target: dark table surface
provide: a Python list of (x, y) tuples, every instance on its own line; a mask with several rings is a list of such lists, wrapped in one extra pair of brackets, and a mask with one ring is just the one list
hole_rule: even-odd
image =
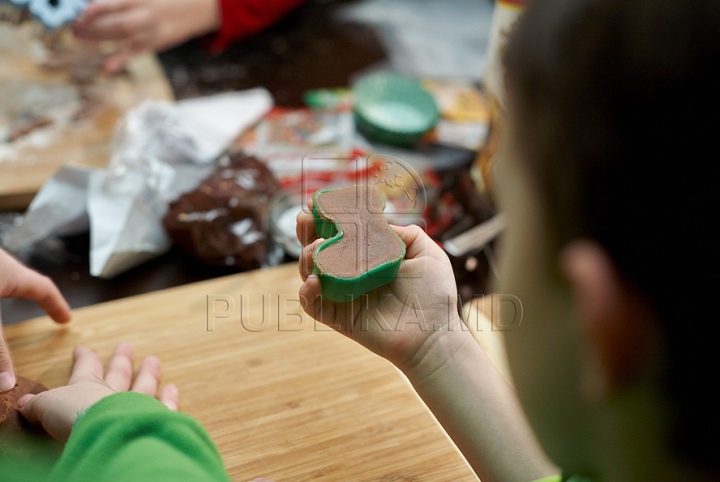
[(346, 1), (311, 1), (292, 12), (278, 23), (258, 34), (235, 43), (219, 55), (212, 55), (199, 48), (197, 42), (190, 41), (158, 55), (178, 99), (232, 90), (240, 90), (260, 86), (267, 88), (273, 95), (278, 106), (303, 106), (302, 94), (309, 89), (347, 86), (356, 73), (386, 60), (386, 55), (373, 27), (336, 20), (337, 9), (358, 2)]
[[(60, 239), (56, 238), (43, 241), (27, 252), (18, 254), (19, 259), (29, 266), (50, 277), (55, 283), (73, 308), (77, 308), (115, 299), (121, 298), (235, 273), (233, 269), (205, 265), (174, 248), (168, 253), (109, 280), (92, 277), (89, 272), (89, 234), (84, 234)], [(43, 315), (43, 311), (32, 302), (21, 299), (3, 299), (1, 303), (3, 324), (10, 324)]]
[[(218, 56), (211, 55), (200, 48), (197, 42), (191, 41), (162, 53), (159, 57), (178, 99), (261, 86), (266, 87), (273, 95), (278, 106), (302, 106), (302, 95), (308, 89), (347, 86), (358, 72), (367, 70), (384, 61), (385, 53), (372, 27), (354, 24), (341, 24), (334, 20), (334, 11), (352, 1), (311, 1), (265, 31), (237, 43)], [(207, 266), (185, 255), (177, 249), (110, 280), (96, 279), (89, 274), (89, 236), (85, 234), (68, 238), (47, 240), (18, 256), (22, 262), (47, 275), (56, 283), (72, 307), (77, 308), (98, 303), (234, 273), (235, 269)], [(3, 324), (10, 324), (42, 315), (42, 311), (30, 301), (6, 298), (0, 302)], [(10, 225), (13, 213), (0, 213), (0, 233)], [(472, 160), (472, 153), (459, 153), (464, 162)]]

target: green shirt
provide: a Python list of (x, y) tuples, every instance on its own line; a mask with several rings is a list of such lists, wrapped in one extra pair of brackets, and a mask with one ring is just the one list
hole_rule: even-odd
[(185, 414), (171, 411), (154, 398), (134, 392), (123, 392), (104, 398), (92, 406), (78, 418), (60, 458), (53, 464), (34, 463), (30, 466), (11, 461), (0, 461), (0, 479), (10, 482), (78, 482), (91, 481), (118, 482), (122, 481), (143, 482), (167, 482), (184, 481), (203, 482), (230, 481), (219, 452), (204, 428), (193, 418)]

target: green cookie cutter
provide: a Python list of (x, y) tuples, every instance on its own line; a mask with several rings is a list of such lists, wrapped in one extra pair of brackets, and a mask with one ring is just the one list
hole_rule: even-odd
[[(398, 256), (367, 271), (356, 277), (348, 278), (336, 277), (321, 271), (318, 266), (317, 258), (319, 253), (341, 239), (344, 234), (341, 225), (333, 221), (322, 218), (317, 209), (319, 195), (336, 190), (334, 189), (324, 189), (316, 192), (313, 196), (313, 206), (312, 210), (315, 222), (315, 231), (318, 236), (326, 239), (313, 251), (313, 273), (319, 277), (322, 288), (322, 296), (334, 302), (347, 302), (352, 301), (364, 294), (394, 281), (397, 276), (402, 261), (406, 253), (406, 245), (401, 241), (402, 250)], [(381, 211), (385, 210), (385, 201), (381, 194), (382, 204)]]

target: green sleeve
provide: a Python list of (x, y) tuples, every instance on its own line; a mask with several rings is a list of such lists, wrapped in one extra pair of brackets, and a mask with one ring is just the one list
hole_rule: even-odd
[(76, 422), (63, 453), (47, 479), (53, 482), (77, 482), (92, 481), (117, 482), (121, 481), (150, 482), (190, 481), (194, 482), (229, 481), (220, 454), (204, 428), (193, 418), (185, 414), (170, 411), (156, 399), (139, 393), (123, 392), (105, 398), (90, 407)]

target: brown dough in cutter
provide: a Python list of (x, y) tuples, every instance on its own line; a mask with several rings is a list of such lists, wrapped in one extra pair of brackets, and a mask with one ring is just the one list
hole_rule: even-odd
[(375, 186), (366, 187), (360, 184), (323, 193), (317, 196), (317, 211), (321, 218), (341, 224), (344, 232), (343, 238), (318, 253), (317, 260), (318, 268), (323, 272), (338, 278), (354, 278), (371, 269), (395, 259), (402, 253), (403, 247), (402, 242), (386, 221), (383, 212), (385, 205), (382, 195)]

